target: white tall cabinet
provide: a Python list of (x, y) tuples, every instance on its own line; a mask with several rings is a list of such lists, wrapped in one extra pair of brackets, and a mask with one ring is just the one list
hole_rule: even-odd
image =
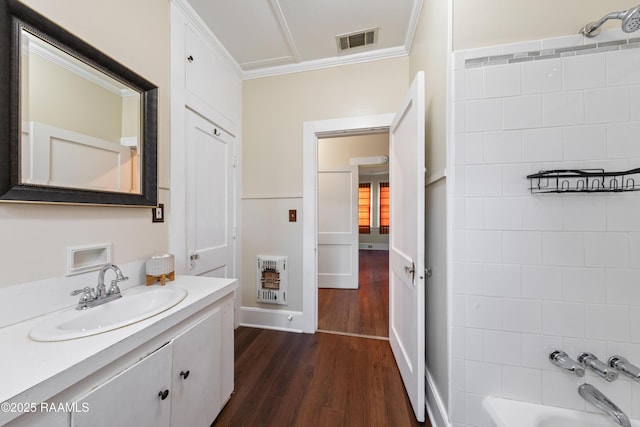
[(214, 277), (238, 278), (239, 240), (239, 156), (241, 145), (242, 84), (240, 68), (185, 0), (171, 0), (171, 203), (169, 215), (170, 221), (170, 249), (176, 259), (176, 273)]

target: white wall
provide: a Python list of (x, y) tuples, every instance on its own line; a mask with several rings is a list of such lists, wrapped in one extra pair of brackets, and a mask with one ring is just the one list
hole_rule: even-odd
[[(636, 193), (530, 195), (527, 174), (543, 169), (598, 168), (622, 170), (640, 166), (640, 101), (640, 48), (565, 52), (561, 57), (493, 65), (465, 64), (465, 59), (512, 52), (525, 52), (586, 43), (580, 35), (562, 38), (462, 52), (455, 54), (455, 129), (453, 174), (449, 177), (455, 187), (452, 210), (454, 220), (453, 253), (453, 339), (451, 416), (456, 425), (480, 426), (489, 425), (479, 404), (484, 396), (491, 395), (582, 410), (593, 410), (576, 394), (577, 385), (585, 381), (554, 367), (548, 360), (548, 353), (559, 348), (575, 358), (582, 351), (591, 351), (603, 361), (617, 352), (640, 364), (640, 231), (640, 195)], [(623, 378), (610, 384), (588, 372), (587, 379), (635, 419), (640, 417), (640, 385)], [(600, 40), (608, 40), (623, 33), (603, 35)]]

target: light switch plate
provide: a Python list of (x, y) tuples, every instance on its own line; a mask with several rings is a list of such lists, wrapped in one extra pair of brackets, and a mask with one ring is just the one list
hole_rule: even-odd
[(152, 209), (152, 222), (164, 222), (164, 204), (158, 204), (158, 206), (153, 208)]

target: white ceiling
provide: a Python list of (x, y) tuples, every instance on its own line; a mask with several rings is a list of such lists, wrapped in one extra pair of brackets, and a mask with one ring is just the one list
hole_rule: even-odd
[[(382, 58), (406, 55), (410, 49), (423, 0), (186, 0), (241, 67), (245, 77), (256, 77)], [(352, 49), (352, 53), (339, 53), (335, 36), (378, 27), (378, 40), (374, 45)]]

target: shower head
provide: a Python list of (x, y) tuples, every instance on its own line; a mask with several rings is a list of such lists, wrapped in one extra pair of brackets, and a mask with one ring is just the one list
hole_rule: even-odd
[(622, 20), (621, 29), (626, 33), (630, 33), (636, 31), (640, 28), (640, 5), (626, 11)]
[(579, 32), (580, 33), (587, 37), (594, 37), (599, 34), (599, 29), (604, 23), (610, 19), (618, 19), (622, 21), (621, 26), (622, 31), (629, 33), (636, 31), (640, 29), (640, 5), (639, 5), (625, 11), (610, 13), (597, 21), (589, 23), (582, 28)]

